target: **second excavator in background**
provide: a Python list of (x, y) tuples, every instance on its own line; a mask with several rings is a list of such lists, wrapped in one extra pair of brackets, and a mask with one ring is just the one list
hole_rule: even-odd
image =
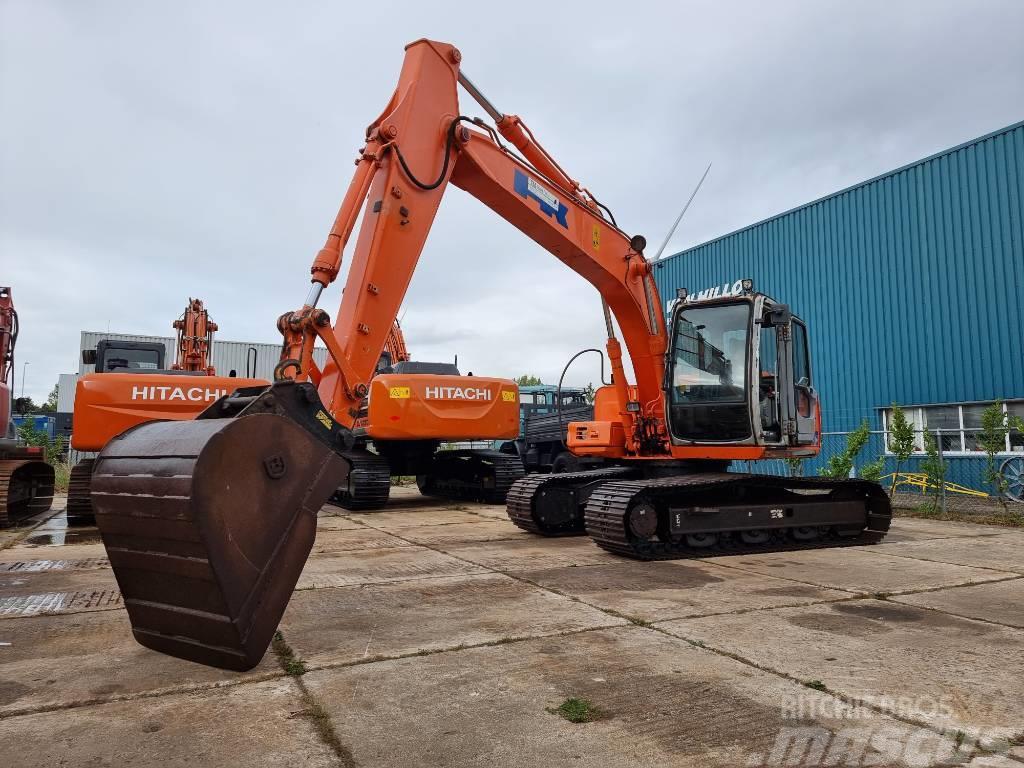
[[(167, 350), (162, 342), (144, 342), (109, 339), (100, 341), (95, 349), (83, 351), (83, 363), (94, 366), (94, 372), (83, 375), (76, 384), (71, 443), (73, 450), (90, 453), (100, 451), (112, 437), (129, 428), (148, 421), (191, 419), (212, 403), (240, 387), (266, 385), (265, 379), (217, 376), (211, 361), (216, 324), (211, 320), (202, 300), (190, 298), (183, 314), (171, 324), (177, 332), (174, 362), (168, 367), (165, 358)], [(68, 489), (67, 516), (70, 523), (80, 525), (95, 522), (90, 495), (95, 458), (84, 458), (71, 468)]]
[[(641, 236), (626, 234), (609, 210), (544, 150), (520, 117), (500, 112), (461, 70), (461, 52), (450, 44), (420, 39), (407, 47), (398, 85), (383, 111), (368, 127), (355, 174), (324, 246), (313, 260), (311, 288), (302, 307), (277, 319), (285, 341), (272, 386), (239, 389), (188, 421), (144, 424), (109, 442), (96, 463), (93, 497), (99, 526), (137, 640), (149, 648), (214, 666), (248, 670), (262, 659), (313, 545), (318, 510), (353, 467), (349, 458), (362, 399), (382, 397), (371, 381), (388, 331), (407, 289), (442, 198), (451, 183), (476, 198), (592, 284), (601, 298), (613, 384), (597, 390), (592, 419), (569, 423), (566, 445), (574, 455), (602, 459), (606, 465), (591, 471), (527, 476), (508, 493), (508, 514), (521, 528), (547, 535), (584, 532), (610, 552), (640, 559), (677, 558), (704, 554), (873, 543), (885, 536), (891, 516), (887, 494), (877, 484), (860, 480), (779, 477), (726, 471), (731, 461), (813, 457), (820, 446), (820, 404), (813, 383), (807, 329), (786, 305), (754, 291), (747, 280), (742, 295), (700, 303), (688, 302), (683, 288), (667, 321)], [(340, 272), (342, 252), (365, 208), (336, 322), (317, 306), (323, 290)], [(444, 386), (433, 392), (438, 398), (477, 402), (497, 396), (493, 390)], [(457, 86), (461, 85), (495, 123), (461, 113)], [(328, 348), (329, 362), (321, 369), (312, 359), (317, 338)], [(635, 384), (626, 375), (622, 341), (629, 352)]]
[(388, 501), (392, 476), (414, 476), (422, 494), (447, 498), (476, 500), (488, 503), (505, 503), (508, 490), (524, 475), (523, 463), (516, 457), (489, 447), (470, 447), (477, 441), (491, 442), (516, 436), (518, 429), (518, 392), (514, 380), (462, 375), (455, 363), (412, 361), (400, 326), (395, 319), (365, 396), (361, 400), (350, 424), (356, 444), (342, 454), (351, 467), (347, 477), (331, 497), (332, 502), (349, 510), (369, 510), (381, 508)]
[(51, 507), (54, 493), (55, 475), (53, 467), (45, 461), (43, 448), (26, 446), (19, 441), (12, 419), (13, 394), (13, 380), (15, 365), (14, 353), (19, 333), (19, 321), (10, 287), (0, 286), (0, 529), (18, 521), (47, 511)]

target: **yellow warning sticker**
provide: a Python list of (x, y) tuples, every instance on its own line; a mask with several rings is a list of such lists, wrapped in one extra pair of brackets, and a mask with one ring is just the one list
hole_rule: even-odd
[(516, 393), (511, 391), (502, 391), (502, 400), (506, 402), (516, 402)]
[(396, 386), (389, 388), (389, 397), (392, 399), (409, 399), (411, 396), (411, 387)]
[(593, 248), (597, 251), (600, 247), (600, 229), (599, 225), (594, 224), (592, 228), (592, 240)]
[(318, 410), (315, 416), (327, 429), (331, 429), (333, 426), (333, 422), (329, 416), (322, 410)]

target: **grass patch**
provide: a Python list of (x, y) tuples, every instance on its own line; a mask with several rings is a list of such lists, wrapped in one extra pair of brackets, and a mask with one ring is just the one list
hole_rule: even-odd
[(821, 681), (816, 679), (812, 680), (803, 681), (803, 685), (811, 689), (823, 692), (827, 692), (829, 688)]
[(307, 707), (301, 714), (308, 718), (321, 741), (335, 752), (344, 766), (355, 766), (355, 761), (347, 747), (342, 743), (335, 730), (329, 714), (320, 703), (310, 699), (306, 701)]
[(67, 493), (68, 491), (71, 467), (67, 461), (54, 461), (53, 466), (55, 477), (55, 485), (54, 490), (58, 493)]
[(632, 624), (637, 626), (649, 628), (653, 626), (653, 623), (644, 619), (619, 612), (612, 609), (603, 609), (606, 614), (625, 620)]
[(687, 642), (696, 647), (701, 648), (705, 648), (706, 646), (704, 642), (700, 640), (688, 640)]
[(391, 486), (411, 486), (416, 484), (416, 476), (396, 476), (391, 476), (390, 482)]
[(294, 677), (299, 677), (305, 674), (307, 669), (303, 661), (296, 656), (294, 652), (284, 639), (280, 631), (275, 633), (272, 643), (272, 649), (275, 654), (282, 669), (287, 674)]
[(881, 600), (886, 600), (892, 595), (888, 592), (876, 592), (871, 595), (876, 599)]
[(572, 697), (567, 699), (556, 708), (546, 708), (549, 713), (558, 715), (569, 722), (576, 723), (592, 722), (601, 718), (604, 713), (586, 699)]

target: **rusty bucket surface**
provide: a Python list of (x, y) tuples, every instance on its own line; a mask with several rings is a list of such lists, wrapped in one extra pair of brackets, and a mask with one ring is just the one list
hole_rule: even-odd
[(110, 442), (98, 457), (92, 480), (92, 500), (98, 526), (125, 603), (136, 640), (148, 648), (210, 666), (242, 671), (256, 666), (266, 652), (315, 539), (317, 511), (348, 473), (348, 464), (321, 441), (283, 415), (260, 413), (240, 418), (152, 422), (130, 429)]

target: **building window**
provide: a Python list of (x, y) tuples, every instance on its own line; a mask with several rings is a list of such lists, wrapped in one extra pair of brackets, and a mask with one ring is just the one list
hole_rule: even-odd
[[(940, 442), (943, 453), (950, 453), (971, 455), (984, 453), (978, 441), (977, 435), (982, 426), (981, 419), (984, 411), (992, 402), (951, 404), (903, 407), (904, 414), (915, 430), (915, 453), (925, 452), (924, 432), (928, 432)], [(1012, 429), (1007, 435), (1005, 452), (1024, 453), (1024, 434)], [(882, 428), (885, 433), (886, 452), (890, 453), (889, 446), (892, 409), (882, 409)], [(1024, 418), (1024, 401), (1014, 401), (1003, 404), (1004, 413)]]

